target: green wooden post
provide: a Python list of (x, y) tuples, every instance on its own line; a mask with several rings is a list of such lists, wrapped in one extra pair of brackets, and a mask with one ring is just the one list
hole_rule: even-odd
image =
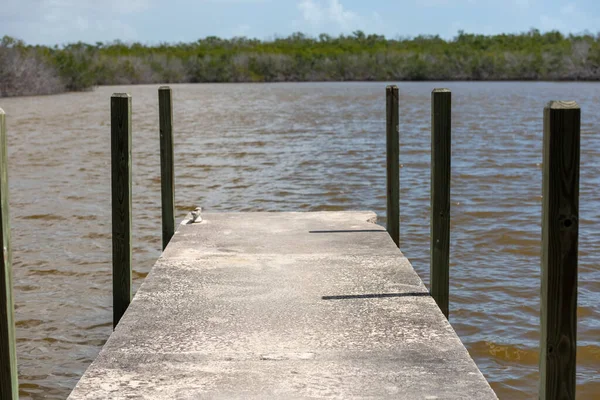
[(174, 208), (174, 156), (172, 132), (172, 121), (173, 117), (172, 104), (172, 92), (170, 87), (164, 86), (158, 89), (159, 99), (160, 152), (161, 174), (161, 193), (162, 215), (162, 238), (163, 250), (165, 249), (174, 234), (175, 229)]
[(579, 189), (580, 143), (580, 108), (576, 102), (552, 101), (545, 107), (544, 114), (542, 207), (541, 308), (540, 376), (539, 398), (544, 400), (559, 399), (575, 399), (576, 385), (576, 342), (578, 265)]
[(129, 94), (114, 94), (111, 98), (111, 145), (112, 167), (112, 232), (113, 254), (113, 326), (116, 326), (131, 302), (132, 260), (131, 223), (131, 193), (132, 189), (131, 166), (131, 114), (132, 100)]
[(3, 258), (0, 264), (0, 399), (18, 399), (18, 378), (16, 348), (12, 278), (12, 260), (8, 194), (7, 147), (5, 116), (4, 111), (0, 108), (0, 233), (3, 250)]
[(399, 190), (400, 182), (399, 159), (399, 93), (397, 85), (392, 85), (386, 87), (386, 124), (387, 166), (387, 230), (395, 244), (399, 247), (400, 227), (400, 207)]
[(451, 169), (451, 92), (447, 89), (436, 89), (432, 91), (431, 102), (431, 203), (430, 236), (430, 293), (447, 319), (449, 315), (449, 263), (450, 231), (450, 191)]

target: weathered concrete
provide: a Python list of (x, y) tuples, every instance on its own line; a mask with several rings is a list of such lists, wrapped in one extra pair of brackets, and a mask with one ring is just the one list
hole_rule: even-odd
[(408, 261), (396, 247), (384, 228), (374, 224), (375, 214), (368, 212), (320, 212), (316, 213), (250, 213), (202, 214), (201, 222), (180, 226), (96, 360), (87, 371), (69, 398), (74, 399), (255, 399), (262, 398), (287, 399), (310, 398), (496, 399), (495, 395)]

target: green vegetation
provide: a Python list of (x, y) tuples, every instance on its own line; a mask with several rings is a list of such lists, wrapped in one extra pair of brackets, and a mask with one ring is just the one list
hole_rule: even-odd
[(555, 31), (542, 34), (535, 29), (526, 33), (485, 36), (459, 32), (455, 38), (447, 41), (435, 36), (422, 36), (400, 39), (391, 39), (358, 31), (348, 36), (332, 37), (323, 33), (315, 38), (298, 33), (271, 41), (243, 38), (224, 39), (209, 37), (190, 43), (164, 44), (149, 46), (138, 43), (126, 44), (121, 42), (86, 44), (81, 42), (60, 47), (32, 46), (6, 36), (0, 41), (0, 96), (54, 93), (67, 90), (86, 90), (96, 85), (121, 84), (196, 82), (262, 82), (307, 81), (500, 80), (600, 80), (600, 34), (564, 35)]

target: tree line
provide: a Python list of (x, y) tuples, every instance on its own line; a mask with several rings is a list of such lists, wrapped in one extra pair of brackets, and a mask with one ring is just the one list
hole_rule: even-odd
[(190, 43), (162, 43), (154, 45), (120, 42), (87, 44), (81, 42), (58, 46), (27, 45), (23, 41), (7, 36), (0, 40), (0, 96), (32, 95), (87, 90), (99, 85), (159, 83), (320, 81), (391, 81), (424, 80), (600, 80), (600, 34), (564, 35), (557, 31), (542, 33), (534, 29), (517, 34), (483, 35), (460, 32), (450, 41), (431, 35), (392, 39), (360, 31), (335, 37), (325, 34), (313, 37), (298, 33), (268, 41), (239, 37), (224, 39), (212, 36)]

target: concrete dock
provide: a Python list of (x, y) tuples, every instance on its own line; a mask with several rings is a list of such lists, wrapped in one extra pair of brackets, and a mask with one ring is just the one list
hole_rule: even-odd
[(409, 262), (394, 244), (384, 228), (374, 223), (377, 215), (370, 212), (316, 212), (312, 213), (202, 213), (201, 222), (182, 224), (134, 298), (127, 311), (99, 355), (70, 395), (69, 399), (298, 399), (302, 398), (492, 399), (496, 396)]

